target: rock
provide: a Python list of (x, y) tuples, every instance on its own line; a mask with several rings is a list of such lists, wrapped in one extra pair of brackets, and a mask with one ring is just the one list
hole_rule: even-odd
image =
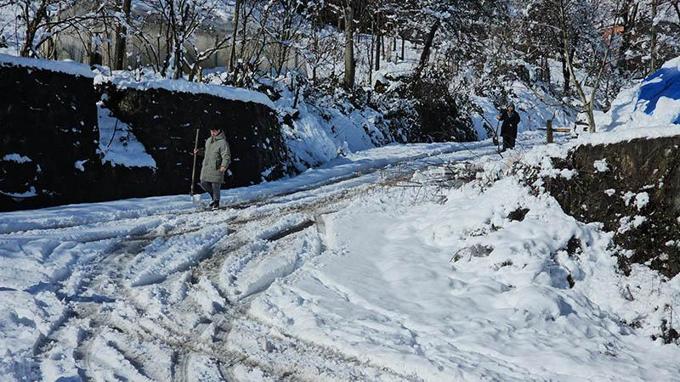
[[(23, 67), (2, 64), (0, 71), (0, 211), (35, 208), (72, 203), (93, 202), (128, 198), (189, 193), (190, 188), (195, 129), (201, 129), (199, 146), (203, 146), (212, 126), (224, 129), (232, 150), (232, 165), (224, 187), (238, 187), (275, 179), (293, 172), (275, 111), (263, 104), (222, 98), (213, 95), (176, 92), (160, 89), (119, 89), (106, 83), (95, 89), (92, 77), (65, 73), (34, 67)], [(99, 147), (97, 101), (105, 98), (105, 104), (115, 118), (128, 124), (129, 128), (156, 163), (156, 168), (102, 164), (103, 155)]]
[[(0, 167), (0, 211), (36, 208), (44, 206), (96, 200), (97, 189), (93, 187), (102, 169), (101, 162), (97, 153), (99, 134), (97, 124), (96, 95), (91, 78), (47, 70), (3, 65), (0, 69)], [(30, 159), (25, 161), (1, 160), (13, 154)]]
[[(680, 272), (680, 196), (680, 136), (652, 139), (638, 139), (614, 144), (578, 147), (565, 161), (555, 161), (555, 168), (575, 169), (577, 174), (569, 180), (560, 177), (543, 179), (547, 189), (558, 201), (566, 212), (584, 222), (602, 222), (606, 230), (615, 232), (614, 242), (623, 249), (632, 251), (632, 257), (621, 256), (619, 263), (624, 271), (628, 269), (628, 263), (648, 263), (652, 267), (670, 278)], [(608, 171), (598, 173), (594, 164), (606, 160)]]
[(389, 84), (387, 81), (384, 81), (379, 79), (375, 81), (374, 86), (373, 88), (375, 92), (381, 94), (386, 92), (388, 88)]
[(458, 119), (459, 115), (458, 107), (454, 99), (449, 93), (447, 86), (435, 82), (424, 80), (413, 82), (413, 93), (418, 99), (416, 106), (421, 122), (421, 134), (431, 137), (435, 141), (446, 141), (452, 139), (458, 141), (474, 141), (476, 137), (473, 132), (468, 130), (464, 123)]
[(196, 129), (200, 129), (199, 147), (203, 147), (209, 135), (210, 127), (224, 129), (232, 154), (231, 175), (225, 179), (225, 188), (244, 186), (259, 183), (264, 180), (273, 180), (290, 173), (287, 147), (281, 135), (277, 117), (274, 111), (258, 103), (229, 100), (206, 94), (179, 93), (161, 89), (138, 90), (134, 89), (120, 89), (110, 85), (102, 87), (106, 106), (116, 118), (126, 123), (156, 162), (157, 170), (152, 179), (156, 185), (154, 195), (163, 195), (187, 192), (191, 184), (192, 154)]
[(492, 251), (493, 253), (494, 248), (488, 245), (479, 244), (475, 244), (471, 246), (459, 249), (453, 256), (451, 261), (456, 262), (462, 259), (467, 259), (469, 262), (472, 257), (487, 257)]
[(517, 208), (517, 209), (513, 211), (508, 214), (508, 219), (512, 221), (523, 221), (527, 214), (530, 210), (526, 208)]
[(390, 121), (392, 133), (400, 142), (474, 141), (478, 138), (470, 120), (461, 116), (459, 108), (454, 98), (449, 92), (447, 82), (442, 80), (429, 78), (403, 78), (400, 85), (380, 96), (388, 102), (392, 99), (393, 106), (385, 114), (386, 119)]

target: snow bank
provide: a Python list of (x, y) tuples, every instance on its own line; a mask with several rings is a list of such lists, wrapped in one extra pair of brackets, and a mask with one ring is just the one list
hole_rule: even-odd
[(298, 94), (298, 103), (294, 105), (296, 96), (288, 87), (285, 82), (290, 79), (279, 81), (272, 81), (266, 84), (275, 87), (281, 96), (275, 103), (279, 115), (297, 115), (288, 123), (282, 123), (282, 133), (289, 149), (295, 166), (299, 171), (303, 171), (310, 167), (318, 166), (353, 152), (375, 148), (390, 141), (378, 127), (382, 117), (379, 112), (367, 106), (362, 109), (357, 109), (347, 100), (338, 100), (333, 96), (319, 96), (315, 99), (307, 99), (303, 91)]
[[(629, 280), (619, 274), (616, 258), (609, 249), (611, 236), (594, 225), (582, 224), (564, 213), (551, 196), (534, 196), (513, 178), (506, 178), (485, 189), (467, 186), (447, 193), (445, 204), (403, 205), (403, 191), (381, 194), (325, 218), (325, 252), (313, 262), (307, 262), (291, 277), (277, 280), (251, 303), (250, 314), (285, 335), (321, 345), (361, 362), (430, 381), (459, 380), (663, 380), (676, 378), (679, 349), (648, 338), (665, 315), (652, 309), (672, 300), (677, 283), (662, 286), (654, 296), (648, 287), (636, 288), (655, 278), (639, 268)], [(519, 207), (530, 209), (523, 221), (509, 220), (508, 214)], [(574, 254), (567, 250), (573, 237), (581, 243)], [(626, 299), (626, 284), (633, 290), (634, 298)]]
[(110, 83), (121, 89), (132, 89), (139, 90), (160, 89), (175, 92), (197, 94), (205, 94), (214, 96), (229, 100), (247, 102), (259, 103), (275, 110), (273, 102), (264, 94), (256, 91), (221, 85), (211, 85), (193, 82), (182, 79), (174, 80), (168, 79), (164, 79), (156, 75), (146, 75), (136, 79), (133, 73), (120, 71), (122, 72), (114, 72), (112, 76), (106, 76), (99, 73), (95, 78), (95, 84), (99, 84)]
[(35, 69), (53, 71), (73, 75), (94, 78), (94, 74), (88, 65), (78, 63), (70, 61), (55, 61), (21, 57), (13, 56), (0, 53), (0, 66), (10, 66), (23, 67), (31, 69)]

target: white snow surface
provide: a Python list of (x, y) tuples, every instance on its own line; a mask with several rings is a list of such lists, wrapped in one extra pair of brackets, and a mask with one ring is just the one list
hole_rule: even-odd
[[(634, 380), (643, 379), (664, 380), (678, 376), (671, 357), (680, 355), (678, 347), (663, 349), (619, 322), (628, 307), (620, 293), (615, 258), (605, 249), (611, 237), (566, 215), (551, 198), (532, 196), (512, 179), (504, 179), (483, 193), (471, 187), (450, 192), (444, 205), (429, 204), (405, 207), (384, 196), (343, 211), (326, 220), (326, 254), (313, 263), (307, 263), (292, 277), (279, 280), (252, 303), (251, 314), (289, 335), (330, 347), (362, 361), (427, 380)], [(571, 259), (563, 248), (573, 235), (587, 242), (583, 259)], [(531, 212), (522, 223), (510, 222), (503, 216), (518, 206), (532, 207)], [(489, 246), (490, 254), (464, 254), (458, 261), (451, 263), (451, 257), (475, 246)], [(641, 363), (640, 351), (649, 351), (654, 354)], [(576, 287), (569, 289), (567, 274), (575, 277)]]
[(110, 163), (114, 166), (118, 165), (126, 167), (143, 167), (156, 168), (156, 161), (147, 153), (143, 144), (139, 142), (128, 125), (112, 116), (112, 113), (104, 106), (102, 102), (97, 102), (98, 120), (98, 124), (100, 137), (99, 142), (99, 149), (104, 155), (102, 158), (102, 163)]
[(33, 161), (28, 157), (20, 154), (14, 153), (9, 153), (11, 154), (6, 154), (2, 159), (2, 161), (10, 161), (18, 163), (29, 163)]
[(94, 74), (88, 65), (78, 63), (71, 61), (55, 61), (21, 57), (0, 53), (0, 66), (14, 66), (52, 71), (79, 76), (94, 78)]
[(293, 155), (293, 163), (299, 171), (320, 165), (337, 158), (341, 158), (355, 152), (374, 148), (389, 141), (377, 127), (375, 122), (383, 117), (379, 112), (368, 107), (362, 110), (352, 107), (349, 102), (345, 100), (344, 111), (339, 111), (339, 105), (333, 104), (333, 99), (325, 99), (308, 101), (302, 93), (298, 95), (298, 104), (293, 107), (295, 95), (282, 81), (270, 83), (281, 92), (281, 96), (275, 103), (280, 115), (297, 113), (298, 117), (292, 120), (292, 126), (282, 124), (282, 134), (290, 151)]
[(603, 158), (603, 159), (595, 161), (593, 165), (596, 171), (599, 172), (607, 172), (609, 169), (608, 164), (606, 158)]
[[(294, 178), (222, 192), (226, 210), (197, 212), (188, 196), (146, 198), (0, 214), (0, 372), (6, 380), (126, 380), (274, 381), (284, 379), (326, 381), (364, 380), (377, 381), (561, 381), (594, 380), (600, 381), (677, 380), (680, 347), (650, 338), (658, 334), (662, 319), (680, 320), (678, 313), (666, 307), (679, 304), (680, 276), (668, 281), (646, 267), (635, 265), (629, 278), (620, 274), (610, 246), (612, 235), (595, 224), (584, 224), (565, 214), (551, 196), (533, 193), (510, 168), (519, 161), (534, 161), (573, 143), (531, 147), (543, 141), (543, 134), (523, 133), (517, 150), (498, 155), (492, 142), (391, 146), (354, 153)], [(442, 189), (433, 184), (455, 168), (474, 172), (473, 180)], [(507, 215), (518, 208), (530, 209), (523, 221), (511, 221)], [(582, 243), (575, 254), (566, 253), (567, 244), (574, 236)]]
[(643, 208), (647, 206), (650, 200), (649, 194), (646, 192), (641, 192), (635, 196), (635, 203), (634, 203), (638, 210), (642, 210)]
[(192, 82), (182, 79), (175, 80), (162, 78), (160, 75), (147, 73), (140, 78), (136, 78), (134, 73), (123, 71), (114, 71), (112, 75), (97, 74), (95, 78), (95, 84), (105, 83), (109, 82), (121, 89), (127, 88), (140, 90), (157, 89), (161, 89), (173, 92), (178, 92), (196, 94), (205, 94), (214, 96), (229, 100), (258, 103), (275, 110), (273, 102), (264, 94), (253, 90), (221, 85), (214, 85)]

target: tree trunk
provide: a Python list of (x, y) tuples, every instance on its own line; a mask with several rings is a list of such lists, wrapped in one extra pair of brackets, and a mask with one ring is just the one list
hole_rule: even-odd
[(243, 59), (245, 57), (245, 53), (247, 38), (247, 29), (249, 14), (247, 14), (245, 9), (243, 9), (243, 14), (241, 34), (241, 44), (238, 56), (236, 58), (237, 63), (239, 59)]
[(392, 44), (392, 49), (390, 59), (392, 61), (396, 64), (398, 60), (397, 45), (397, 38), (395, 37), (393, 37)]
[(592, 99), (590, 102), (585, 105), (585, 111), (587, 116), (589, 128), (589, 132), (593, 133), (596, 132), (596, 124), (594, 118), (594, 110), (593, 112), (594, 107), (592, 101)]
[(551, 75), (549, 63), (547, 57), (548, 56), (542, 56), (541, 59), (541, 67), (542, 81), (548, 84), (549, 88), (551, 85)]
[(56, 43), (55, 38), (51, 37), (47, 39), (47, 53), (46, 57), (51, 60), (58, 60), (58, 56)]
[(232, 37), (232, 42), (229, 63), (229, 71), (233, 71), (235, 66), (236, 46), (236, 41), (239, 23), (239, 16), (240, 12), (241, 0), (236, 0), (232, 28), (233, 26)]
[(376, 34), (375, 27), (375, 19), (372, 23), (371, 31), (372, 31), (370, 43), (370, 46), (368, 50), (368, 68), (369, 66), (368, 75), (368, 81), (369, 85), (372, 84), (372, 78), (374, 63), (375, 42), (376, 38), (375, 39)]
[[(100, 37), (95, 35), (91, 37), (90, 42), (90, 47), (89, 51), (90, 53), (88, 59), (88, 64), (92, 66), (95, 65), (102, 65), (103, 57), (101, 53), (101, 47), (99, 41), (101, 41)], [(96, 42), (92, 41), (96, 38)]]
[(351, 6), (346, 6), (344, 10), (345, 28), (345, 38), (344, 61), (345, 72), (344, 75), (344, 85), (347, 90), (354, 88), (355, 78), (354, 44), (354, 31), (353, 10)]
[(649, 74), (655, 71), (657, 67), (657, 41), (658, 37), (657, 32), (657, 27), (655, 23), (655, 19), (657, 15), (658, 0), (652, 0), (651, 8), (651, 12), (652, 24), (650, 30), (650, 56), (651, 58), (650, 63)]
[(173, 59), (174, 59), (173, 65), (174, 71), (172, 79), (177, 79), (181, 78), (183, 72), (182, 57), (182, 48), (181, 43), (177, 42), (175, 42), (174, 51), (174, 55)]
[(131, 4), (131, 0), (120, 0), (120, 6), (125, 18), (125, 23), (118, 22), (115, 32), (115, 51), (114, 70), (121, 70), (125, 69), (125, 65), (127, 50), (127, 25), (130, 21)]
[(377, 13), (375, 22), (376, 28), (375, 27), (376, 32), (375, 37), (376, 41), (375, 46), (375, 58), (374, 62), (376, 71), (380, 69), (381, 52), (382, 38), (381, 32), (380, 17)]
[(24, 43), (20, 52), (20, 56), (27, 57), (34, 55), (35, 53), (34, 41), (40, 24), (47, 15), (48, 0), (42, 0), (35, 13), (34, 18), (30, 21), (30, 12), (28, 6), (26, 4), (23, 16), (26, 22), (26, 27)]
[(568, 58), (566, 54), (564, 49), (563, 48), (561, 52), (562, 58), (562, 63), (563, 85), (563, 92), (565, 96), (569, 94), (570, 90), (570, 84), (571, 74), (570, 74), (567, 62), (568, 62)]
[(636, 21), (637, 19), (638, 5), (633, 3), (629, 0), (627, 0), (621, 14), (622, 18), (622, 22), (621, 22), (623, 29), (621, 39), (621, 43), (619, 47), (618, 59), (617, 66), (620, 70), (627, 71), (629, 70), (628, 61), (626, 58), (626, 52), (628, 52), (631, 46), (631, 40)]
[(401, 60), (404, 61), (405, 57), (405, 38), (402, 37), (401, 42)]
[(438, 29), (440, 26), (440, 22), (438, 19), (433, 25), (430, 30), (427, 36), (420, 59), (419, 64), (416, 70), (416, 76), (420, 76), (421, 72), (424, 70), (428, 63), (434, 38)]
[[(595, 94), (597, 90), (604, 66), (608, 60), (609, 48), (608, 46), (607, 53), (603, 61), (603, 65), (598, 76), (597, 82), (593, 88), (592, 94), (590, 100), (587, 97), (582, 85), (578, 80), (576, 76), (573, 64), (573, 58), (575, 51), (573, 47), (575, 43), (573, 40), (575, 36), (570, 36), (568, 32), (568, 24), (566, 16), (566, 5), (562, 0), (560, 3), (560, 25), (562, 37), (562, 51), (565, 53), (564, 56), (569, 74), (583, 106), (583, 111), (587, 115), (590, 132), (596, 132), (596, 126), (593, 111)], [(565, 78), (565, 85), (566, 83), (566, 77)]]

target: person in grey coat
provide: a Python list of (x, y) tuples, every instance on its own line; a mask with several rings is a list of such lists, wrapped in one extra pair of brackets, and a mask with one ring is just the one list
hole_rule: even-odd
[(206, 192), (210, 194), (212, 201), (209, 206), (215, 208), (219, 208), (221, 186), (224, 182), (225, 173), (231, 162), (231, 158), (230, 149), (222, 130), (215, 128), (211, 128), (210, 132), (210, 136), (206, 141), (204, 150), (195, 150), (196, 155), (204, 155), (200, 176), (200, 185)]

